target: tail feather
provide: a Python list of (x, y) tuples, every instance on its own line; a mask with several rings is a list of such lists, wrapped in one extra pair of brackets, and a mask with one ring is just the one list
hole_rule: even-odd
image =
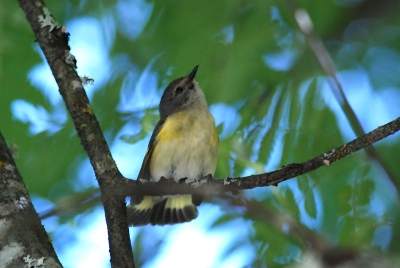
[[(187, 217), (186, 218), (184, 214), (184, 210), (177, 210), (176, 214), (177, 220), (177, 221), (181, 222), (184, 221), (185, 217), (186, 219)], [(188, 218), (190, 218), (189, 216)]]
[(146, 195), (139, 204), (130, 204), (128, 207), (128, 221), (129, 225), (138, 226), (149, 224), (156, 225), (161, 225), (181, 223), (190, 221), (197, 218), (198, 212), (196, 206), (193, 204), (191, 195), (182, 195), (178, 196), (174, 196), (168, 197), (159, 202), (155, 202), (154, 198)]
[(150, 223), (153, 225), (164, 225), (165, 223), (164, 218), (163, 214), (164, 215), (165, 206), (167, 202), (168, 199), (165, 199), (160, 202), (155, 204), (152, 209), (150, 220)]
[(150, 196), (145, 196), (142, 201), (138, 204), (132, 204), (132, 203), (127, 207), (128, 221), (129, 225), (138, 226), (146, 225), (149, 223), (152, 210), (154, 202), (154, 198)]

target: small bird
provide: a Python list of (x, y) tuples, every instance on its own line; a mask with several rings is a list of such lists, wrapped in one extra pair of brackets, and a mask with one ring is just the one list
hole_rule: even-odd
[[(179, 182), (182, 178), (199, 179), (208, 175), (213, 175), (215, 171), (217, 162), (219, 141), (214, 119), (208, 109), (204, 94), (195, 78), (198, 68), (198, 64), (188, 76), (176, 79), (169, 84), (164, 92), (159, 105), (160, 119), (156, 125), (151, 137), (139, 174), (138, 179), (158, 182), (161, 177)], [(138, 226), (150, 224), (155, 225), (162, 225), (188, 222), (196, 218), (198, 214), (196, 206), (200, 205), (203, 197), (195, 195), (168, 195), (166, 196), (133, 196), (127, 208), (129, 225)]]

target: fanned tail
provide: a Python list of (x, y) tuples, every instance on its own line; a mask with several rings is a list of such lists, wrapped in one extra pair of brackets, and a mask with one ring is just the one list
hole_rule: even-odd
[(188, 222), (196, 218), (197, 218), (198, 212), (196, 207), (193, 203), (191, 195), (181, 195), (179, 196), (173, 196), (165, 198), (158, 202), (156, 202), (156, 198), (149, 196), (145, 196), (141, 202), (137, 204), (130, 204), (128, 207), (128, 225), (139, 226), (150, 224), (155, 225), (164, 225)]

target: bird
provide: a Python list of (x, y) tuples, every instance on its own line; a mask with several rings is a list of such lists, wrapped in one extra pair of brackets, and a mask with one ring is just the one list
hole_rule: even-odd
[[(166, 87), (161, 98), (159, 106), (160, 119), (157, 123), (151, 136), (145, 156), (138, 176), (138, 180), (152, 181), (157, 182), (163, 177), (179, 183), (183, 179), (200, 179), (206, 176), (213, 176), (217, 165), (219, 140), (214, 118), (210, 112), (203, 92), (195, 78), (199, 66), (197, 64), (189, 75), (175, 79)], [(198, 217), (197, 207), (201, 204), (203, 198), (199, 195), (192, 195), (184, 194), (182, 195), (147, 196), (132, 196), (130, 203), (127, 207), (128, 224), (132, 226), (155, 225), (167, 225), (188, 222)]]

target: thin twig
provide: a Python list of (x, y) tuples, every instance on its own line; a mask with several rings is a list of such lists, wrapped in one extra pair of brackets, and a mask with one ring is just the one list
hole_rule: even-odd
[(121, 184), (110, 190), (108, 194), (113, 195), (129, 196), (134, 195), (144, 195), (157, 196), (179, 194), (200, 194), (208, 196), (215, 196), (222, 195), (228, 192), (236, 193), (240, 190), (251, 189), (258, 187), (263, 187), (277, 184), (284, 181), (312, 171), (323, 166), (328, 166), (339, 160), (395, 133), (400, 130), (400, 117), (350, 142), (322, 154), (305, 162), (299, 164), (293, 163), (272, 172), (244, 177), (221, 179), (206, 178), (194, 183), (196, 187), (187, 183), (175, 183), (170, 180), (161, 180), (158, 182), (148, 182), (144, 183), (127, 179)]
[[(365, 132), (355, 112), (348, 101), (343, 89), (343, 88), (336, 75), (337, 71), (335, 65), (326, 48), (317, 35), (313, 32), (313, 24), (306, 10), (298, 9), (295, 12), (295, 17), (300, 29), (321, 67), (328, 77), (327, 80), (338, 103), (339, 103), (347, 117), (352, 128), (358, 137), (366, 133)], [(399, 193), (400, 191), (400, 180), (382, 158), (376, 149), (372, 146), (366, 150), (367, 155), (371, 158), (376, 160), (382, 167), (385, 171), (389, 179), (396, 188)]]

